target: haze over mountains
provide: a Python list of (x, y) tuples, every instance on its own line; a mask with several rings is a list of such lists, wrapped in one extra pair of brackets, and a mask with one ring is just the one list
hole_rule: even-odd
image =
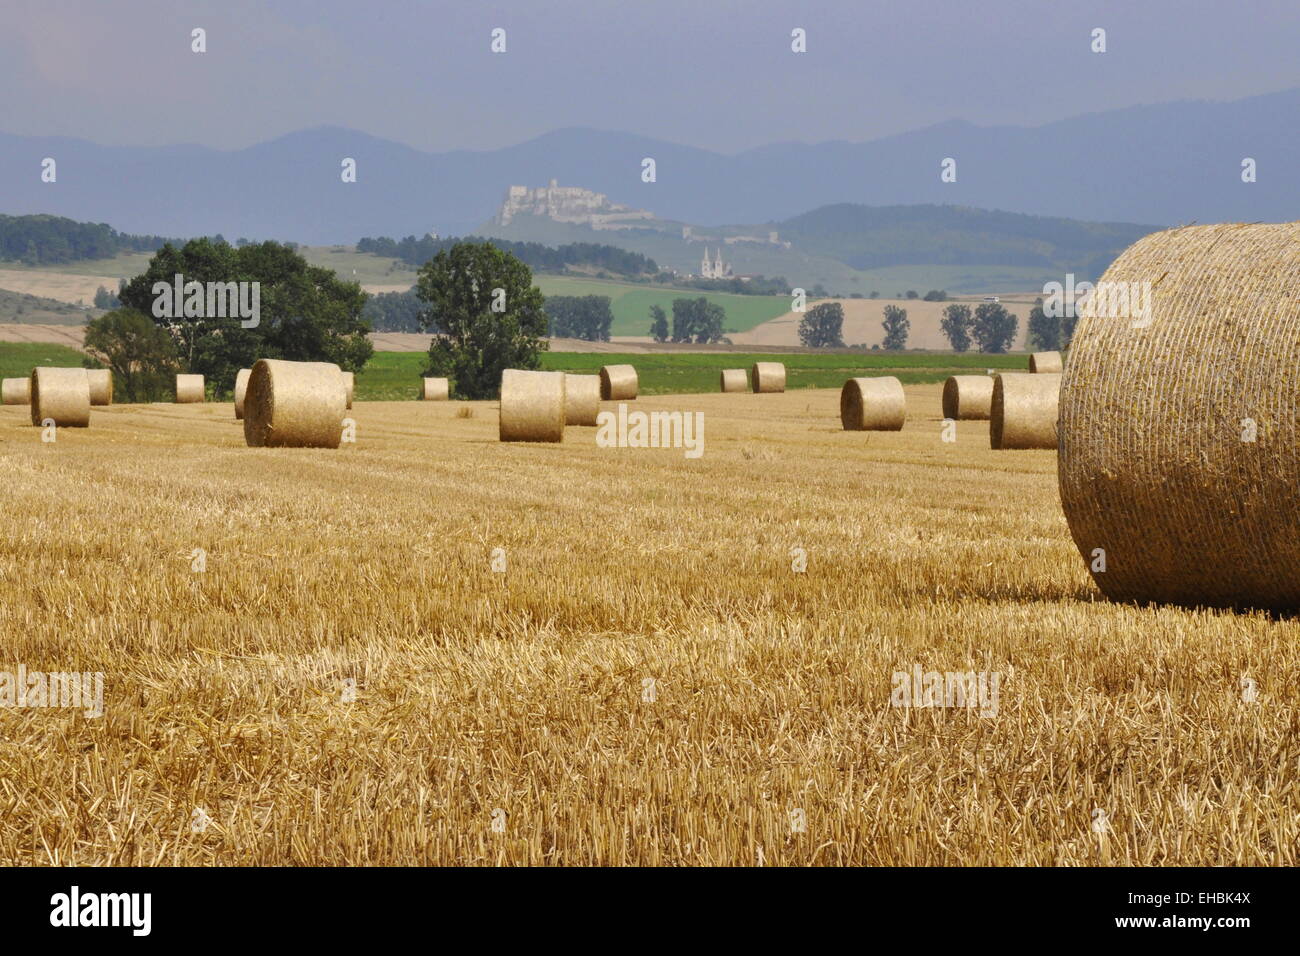
[[(1167, 225), (1189, 222), (1272, 220), (1300, 215), (1300, 179), (1292, 174), (1300, 159), (1300, 89), (1223, 103), (1181, 102), (1092, 114), (1038, 127), (981, 127), (954, 121), (871, 142), (778, 143), (730, 156), (619, 132), (564, 128), (514, 146), (487, 152), (424, 153), (401, 144), (334, 127), (300, 131), (246, 149), (228, 152), (184, 145), (155, 148), (106, 147), (75, 139), (0, 135), (0, 212), (46, 212), (108, 223), (123, 231), (175, 235), (214, 234), (289, 239), (312, 244), (349, 243), (364, 235), (464, 234), (491, 217), (509, 184), (541, 185), (550, 179), (607, 193), (613, 200), (649, 210), (662, 217), (703, 224), (756, 223), (786, 219), (832, 203), (898, 204), (941, 203), (1090, 220)], [(940, 182), (940, 162), (946, 157), (957, 159), (957, 182)], [(358, 182), (340, 182), (342, 158), (357, 159)], [(57, 159), (57, 183), (41, 182), (41, 160)], [(1256, 159), (1258, 182), (1242, 183), (1242, 158)], [(657, 182), (641, 182), (642, 158), (656, 159)]]

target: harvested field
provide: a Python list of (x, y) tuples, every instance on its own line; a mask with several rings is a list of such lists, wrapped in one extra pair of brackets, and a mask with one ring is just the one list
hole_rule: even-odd
[[(1264, 615), (1116, 605), (1100, 599), (1060, 512), (1054, 451), (989, 451), (987, 422), (957, 422), (955, 443), (941, 441), (940, 385), (907, 385), (908, 420), (902, 432), (843, 432), (837, 388), (776, 393), (639, 396), (635, 409), (705, 412), (704, 456), (688, 461), (680, 449), (597, 448), (594, 428), (568, 427), (561, 445), (498, 443), (496, 403), (356, 402), (356, 442), (333, 450), (247, 448), (230, 403), (97, 407), (92, 429), (67, 429), (45, 445), (22, 407), (0, 408), (7, 505), (0, 513), (0, 623), (11, 668), (105, 672), (104, 717), (69, 710), (0, 708), (0, 766), (8, 807), (0, 822), (0, 860), (8, 864), (1070, 864), (1296, 864), (1300, 827), (1295, 718), (1300, 671), (1300, 625)], [(890, 707), (892, 674), (921, 670), (999, 673), (997, 712)], [(193, 833), (196, 808), (213, 824)]]

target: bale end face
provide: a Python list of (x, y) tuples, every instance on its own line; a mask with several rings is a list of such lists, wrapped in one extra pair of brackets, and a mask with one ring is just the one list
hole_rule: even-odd
[(840, 405), (842, 425), (845, 430), (859, 431), (866, 430), (898, 431), (904, 427), (906, 402), (901, 382), (895, 377), (867, 377), (848, 380), (842, 388)]
[(784, 363), (772, 362), (756, 362), (751, 369), (753, 393), (779, 393), (785, 391), (786, 383), (786, 369)]
[(351, 409), (353, 405), (355, 386), (355, 376), (353, 372), (347, 371), (341, 372), (345, 389), (346, 408)]
[(508, 369), (503, 371), (500, 400), (499, 439), (503, 442), (562, 442), (566, 418), (566, 373)]
[(246, 442), (250, 447), (292, 447), (339, 448), (342, 436), (342, 422), (346, 408), (346, 391), (339, 366), (328, 363), (310, 363), (263, 359), (253, 365), (248, 381), (244, 402), (244, 430)]
[(630, 365), (603, 366), (600, 372), (600, 395), (602, 400), (611, 401), (620, 401), (631, 400), (637, 397), (639, 384), (636, 369)]

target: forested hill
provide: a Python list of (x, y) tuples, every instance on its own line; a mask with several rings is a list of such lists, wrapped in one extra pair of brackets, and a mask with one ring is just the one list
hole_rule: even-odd
[(0, 214), (0, 261), (14, 261), (29, 265), (52, 265), (84, 260), (111, 258), (123, 252), (152, 252), (169, 240), (160, 236), (143, 236), (120, 233), (105, 223), (91, 223), (45, 214), (14, 216)]
[(862, 270), (912, 264), (963, 265), (997, 264), (1055, 268), (1099, 274), (1120, 251), (1159, 227), (1124, 223), (1101, 223), (947, 205), (913, 205), (871, 206), (845, 203), (824, 206), (775, 224), (783, 237), (807, 254), (825, 256)]

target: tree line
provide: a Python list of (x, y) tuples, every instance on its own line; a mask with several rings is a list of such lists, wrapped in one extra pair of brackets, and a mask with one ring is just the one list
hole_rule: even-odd
[(17, 261), (25, 265), (53, 265), (83, 260), (111, 258), (125, 252), (154, 252), (170, 240), (160, 236), (149, 236), (121, 233), (104, 223), (89, 223), (51, 215), (39, 214), (18, 216), (0, 215), (0, 260)]
[(517, 258), (532, 269), (545, 272), (558, 272), (572, 266), (585, 266), (631, 276), (659, 273), (659, 267), (652, 258), (609, 245), (592, 243), (574, 243), (553, 247), (534, 242), (523, 242), (499, 239), (482, 239), (477, 237), (437, 239), (427, 235), (420, 239), (410, 235), (398, 241), (387, 237), (363, 237), (357, 244), (357, 251), (397, 259), (413, 266), (419, 266), (429, 261), (439, 253), (453, 248), (461, 242), (488, 242)]

